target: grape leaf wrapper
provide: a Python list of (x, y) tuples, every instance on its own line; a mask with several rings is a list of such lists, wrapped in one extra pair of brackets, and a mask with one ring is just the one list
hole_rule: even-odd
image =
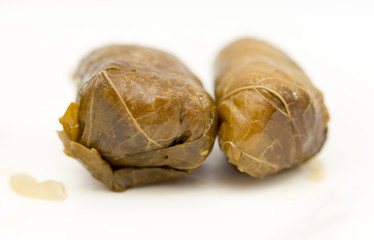
[(216, 134), (217, 122), (216, 110), (214, 101), (204, 89), (200, 81), (177, 59), (171, 55), (161, 51), (133, 45), (111, 45), (94, 51), (81, 61), (74, 77), (79, 87), (76, 102), (70, 104), (60, 122), (63, 126), (63, 131), (58, 132), (60, 138), (63, 142), (66, 154), (78, 160), (83, 164), (93, 177), (102, 182), (109, 189), (116, 191), (122, 191), (133, 186), (167, 181), (178, 178), (187, 176), (199, 167), (212, 150)]
[(237, 167), (239, 171), (244, 172), (253, 177), (260, 178), (296, 166), (310, 158), (320, 151), (326, 139), (329, 115), (324, 103), (322, 93), (316, 88), (305, 74), (285, 53), (262, 41), (248, 38), (238, 40), (222, 50), (217, 58), (215, 65), (215, 93), (219, 118), (219, 145), (231, 164)]

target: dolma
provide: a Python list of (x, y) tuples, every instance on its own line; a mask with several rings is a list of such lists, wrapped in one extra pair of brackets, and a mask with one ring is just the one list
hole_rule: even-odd
[(234, 42), (222, 50), (215, 61), (215, 93), (219, 118), (219, 127), (218, 134), (220, 147), (227, 157), (229, 162), (235, 166), (239, 171), (244, 172), (255, 178), (261, 178), (295, 166), (302, 163), (320, 151), (326, 139), (327, 133), (328, 112), (324, 104), (323, 95), (312, 83), (299, 66), (290, 59), (285, 53), (266, 43), (255, 39), (245, 38)]
[(64, 145), (66, 154), (79, 160), (96, 179), (104, 183), (107, 188), (116, 191), (122, 191), (132, 186), (167, 181), (186, 176), (200, 166), (212, 149), (216, 134), (217, 122), (215, 104), (196, 76), (189, 71), (180, 61), (170, 54), (153, 49), (132, 45), (111, 45), (94, 51), (84, 58), (76, 71), (75, 78), (79, 87), (76, 102), (72, 102), (59, 122), (63, 125), (63, 130), (58, 133)]

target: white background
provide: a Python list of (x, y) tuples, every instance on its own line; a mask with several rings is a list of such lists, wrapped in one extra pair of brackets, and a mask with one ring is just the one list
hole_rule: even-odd
[[(374, 165), (373, 142), (374, 102), (374, 5), (368, 1), (281, 1), (242, 2), (233, 0), (228, 2), (212, 1), (189, 1), (185, 4), (174, 1), (104, 1), (70, 2), (0, 1), (0, 239), (158, 239), (211, 239), (215, 238), (240, 239), (373, 239)], [(133, 43), (161, 49), (172, 53), (181, 59), (202, 81), (209, 92), (213, 93), (213, 61), (219, 50), (231, 41), (243, 36), (252, 36), (264, 39), (284, 50), (300, 65), (323, 92), (331, 115), (328, 140), (320, 154), (307, 165), (261, 180), (255, 180), (238, 172), (228, 164), (217, 146), (201, 168), (187, 178), (170, 183), (133, 188), (123, 193), (109, 192), (76, 161), (64, 155), (61, 144), (55, 131), (59, 129), (58, 119), (75, 96), (75, 87), (69, 78), (81, 58), (94, 48), (111, 43)], [(9, 177), (16, 173), (27, 173), (41, 181), (51, 179), (63, 182), (69, 195), (65, 202), (51, 202), (20, 197), (9, 189)], [(314, 160), (322, 163), (325, 176), (319, 183), (307, 179)]]

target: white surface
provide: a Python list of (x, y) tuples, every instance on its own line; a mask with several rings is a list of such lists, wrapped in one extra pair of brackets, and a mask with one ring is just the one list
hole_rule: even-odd
[[(287, 1), (281, 4), (229, 1), (225, 4), (216, 1), (203, 3), (177, 4), (172, 1), (142, 1), (99, 3), (93, 1), (77, 3), (27, 2), (14, 3), (1, 1), (0, 6), (0, 112), (0, 239), (77, 239), (81, 237), (92, 239), (199, 239), (203, 238), (278, 239), (373, 239), (374, 163), (373, 121), (374, 5), (366, 2), (326, 1), (300, 4), (296, 1)], [(328, 140), (323, 150), (316, 158), (323, 163), (326, 178), (318, 183), (307, 179), (310, 170), (307, 165), (263, 180), (254, 180), (236, 171), (228, 164), (217, 146), (202, 167), (189, 177), (175, 182), (134, 188), (122, 193), (109, 192), (76, 161), (64, 155), (55, 130), (61, 129), (57, 120), (75, 96), (75, 89), (69, 78), (81, 57), (96, 47), (111, 43), (135, 43), (162, 49), (178, 56), (203, 82), (209, 92), (213, 94), (213, 80), (212, 63), (219, 50), (229, 42), (241, 36), (257, 36), (270, 42), (284, 50), (301, 66), (324, 93), (331, 116)], [(54, 179), (65, 183), (69, 199), (63, 202), (52, 202), (22, 198), (9, 189), (9, 176), (15, 173), (26, 173), (40, 180)]]

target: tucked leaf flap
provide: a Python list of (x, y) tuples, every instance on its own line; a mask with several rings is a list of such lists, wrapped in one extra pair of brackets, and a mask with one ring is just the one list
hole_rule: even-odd
[(63, 126), (64, 130), (68, 135), (72, 141), (77, 141), (77, 140), (79, 133), (79, 124), (78, 117), (79, 107), (79, 103), (72, 102), (68, 107), (64, 115), (59, 120), (59, 121)]

